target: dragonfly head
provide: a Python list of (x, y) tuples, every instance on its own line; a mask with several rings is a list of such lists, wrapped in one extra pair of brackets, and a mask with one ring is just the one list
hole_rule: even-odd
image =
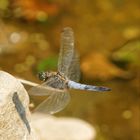
[(38, 75), (39, 80), (44, 81), (46, 81), (47, 77), (48, 79), (46, 72), (39, 72)]
[(55, 72), (48, 72), (50, 71), (45, 72), (41, 71), (43, 72), (39, 72), (38, 75), (39, 80), (44, 81), (45, 81), (50, 77), (55, 74), (53, 73)]

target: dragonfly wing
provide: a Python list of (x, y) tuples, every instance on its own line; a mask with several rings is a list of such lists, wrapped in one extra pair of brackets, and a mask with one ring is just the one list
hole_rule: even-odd
[(32, 89), (29, 89), (28, 93), (30, 94), (28, 95), (41, 96), (46, 96), (51, 94), (55, 91), (57, 90), (46, 85), (46, 82), (42, 84), (31, 88)]
[[(73, 30), (69, 27), (65, 27), (67, 28), (64, 28), (61, 34), (61, 44), (59, 57), (58, 64), (58, 71), (59, 71), (65, 74), (68, 78), (72, 78), (72, 80), (76, 80), (77, 82), (77, 78), (79, 81), (79, 70), (80, 72), (79, 67), (79, 58), (77, 54), (75, 53), (74, 44), (74, 39)], [(73, 76), (76, 75), (78, 76)]]
[(69, 68), (69, 70), (67, 76), (70, 80), (74, 81), (79, 82), (80, 78), (80, 63), (78, 54), (75, 52), (72, 59), (71, 64)]
[(69, 68), (72, 60), (74, 49), (74, 38), (72, 29), (68, 27), (64, 28), (61, 34), (61, 43), (59, 56), (58, 65), (58, 71), (59, 71), (67, 75), (68, 73)]
[(50, 96), (39, 105), (35, 110), (36, 111), (43, 112), (41, 113), (53, 114), (58, 112), (64, 109), (69, 102), (70, 101), (70, 97), (69, 93), (65, 90), (60, 90), (53, 92)]

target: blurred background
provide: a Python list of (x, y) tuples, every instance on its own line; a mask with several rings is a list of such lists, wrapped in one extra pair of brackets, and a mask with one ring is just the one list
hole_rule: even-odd
[[(140, 140), (140, 61), (140, 0), (92, 0), (88, 1), (72, 0), (0, 0), (0, 70), (6, 71), (15, 76), (39, 83), (39, 81), (36, 76), (39, 71), (46, 70), (57, 70), (57, 63), (60, 46), (60, 33), (63, 27), (69, 26), (73, 28), (75, 35), (75, 41), (76, 47), (80, 55), (81, 73), (81, 83), (106, 86), (112, 88), (112, 91), (107, 93), (101, 93), (70, 90), (72, 98), (70, 104), (61, 112), (56, 114), (57, 117), (62, 116), (77, 117), (87, 121), (95, 127), (97, 133), (96, 140)], [(31, 97), (31, 102), (37, 104), (41, 102), (42, 98)]]

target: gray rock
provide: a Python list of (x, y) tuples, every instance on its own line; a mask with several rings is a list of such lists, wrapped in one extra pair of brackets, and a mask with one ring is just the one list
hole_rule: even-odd
[(41, 140), (94, 140), (95, 138), (96, 132), (93, 126), (92, 126), (88, 123), (87, 122), (77, 118), (65, 117), (56, 117), (43, 114), (36, 113), (32, 115), (32, 120), (34, 127), (39, 135)]
[(0, 71), (0, 140), (38, 140), (36, 133), (35, 133), (31, 123), (31, 115), (28, 107), (29, 105), (29, 98), (27, 93), (22, 84), (15, 78), (6, 72)]

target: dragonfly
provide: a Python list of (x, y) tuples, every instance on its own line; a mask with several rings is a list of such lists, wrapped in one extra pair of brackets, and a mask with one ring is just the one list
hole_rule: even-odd
[(110, 91), (111, 89), (107, 87), (88, 85), (79, 83), (80, 75), (80, 65), (79, 56), (76, 51), (74, 47), (74, 34), (72, 28), (68, 27), (66, 27), (62, 30), (61, 35), (61, 43), (59, 56), (58, 61), (58, 71), (56, 72), (52, 71), (40, 72), (38, 75), (39, 79), (44, 82), (38, 86), (33, 87), (29, 90), (29, 94), (31, 95), (40, 96), (48, 96), (45, 100), (36, 107), (35, 111), (39, 111), (43, 113), (52, 114), (56, 113), (62, 110), (66, 107), (70, 100), (70, 95), (68, 91), (70, 89), (74, 89), (92, 91), (101, 92), (106, 91)]

